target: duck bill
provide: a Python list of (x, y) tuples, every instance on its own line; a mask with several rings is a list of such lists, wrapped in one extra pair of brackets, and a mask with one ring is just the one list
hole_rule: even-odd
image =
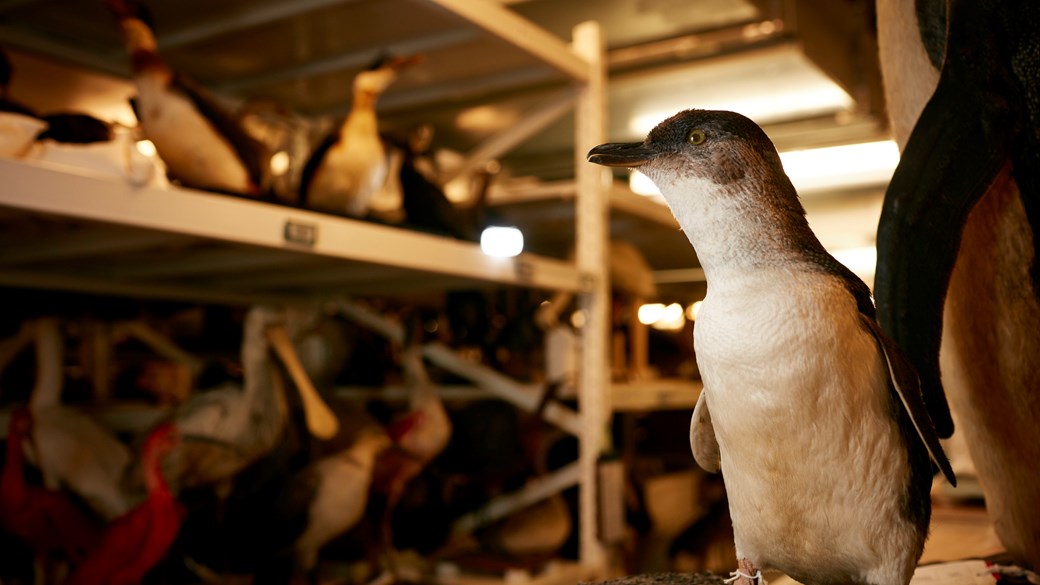
[(644, 142), (638, 143), (610, 143), (597, 146), (590, 150), (587, 156), (588, 162), (610, 167), (637, 168), (647, 163), (657, 156), (658, 152), (647, 147)]

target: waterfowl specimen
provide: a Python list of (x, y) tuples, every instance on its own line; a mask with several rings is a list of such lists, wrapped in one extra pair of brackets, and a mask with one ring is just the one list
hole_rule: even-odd
[(302, 172), (300, 188), (300, 200), (304, 206), (312, 209), (362, 218), (367, 212), (371, 198), (386, 179), (389, 164), (385, 147), (379, 134), (376, 107), (377, 99), (393, 82), (401, 70), (418, 62), (419, 57), (407, 57), (382, 57), (366, 70), (357, 74), (353, 83), (353, 101), (350, 111), (341, 125), (316, 148), (309, 158)]
[(131, 58), (132, 72), (138, 91), (134, 107), (146, 137), (154, 144), (171, 177), (186, 187), (257, 196), (264, 192), (270, 156), (263, 144), (248, 134), (239, 122), (200, 85), (187, 77), (172, 70), (159, 54), (155, 36), (142, 7), (130, 0), (104, 0), (118, 20)]

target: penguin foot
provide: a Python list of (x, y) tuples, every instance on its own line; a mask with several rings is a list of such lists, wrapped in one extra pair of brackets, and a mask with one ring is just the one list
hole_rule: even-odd
[(730, 573), (731, 577), (723, 581), (728, 584), (732, 583), (735, 585), (750, 585), (754, 584), (761, 585), (767, 585), (760, 571), (747, 558), (738, 560), (738, 569)]

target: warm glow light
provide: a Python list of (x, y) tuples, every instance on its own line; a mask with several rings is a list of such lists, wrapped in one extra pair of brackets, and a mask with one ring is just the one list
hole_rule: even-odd
[(637, 317), (642, 324), (650, 326), (660, 330), (677, 330), (682, 329), (685, 324), (684, 311), (682, 306), (678, 303), (673, 303), (667, 306), (661, 303), (652, 303), (639, 306), (637, 313)]
[(686, 312), (686, 318), (691, 321), (695, 321), (701, 307), (704, 301), (696, 301), (687, 307)]
[(514, 227), (488, 227), (481, 233), (480, 243), (482, 251), (489, 256), (498, 257), (513, 257), (518, 255), (522, 252), (524, 244), (524, 240), (522, 232), (518, 229)]
[(646, 196), (661, 196), (660, 192), (652, 180), (644, 174), (636, 170), (630, 172), (629, 181), (629, 187), (635, 194)]
[(798, 191), (803, 192), (841, 187), (851, 187), (887, 184), (899, 162), (899, 151), (895, 141), (882, 141), (786, 152), (780, 154), (785, 171)]
[(284, 175), (289, 169), (291, 160), (288, 152), (284, 151), (279, 151), (271, 156), (270, 161), (270, 168), (273, 175), (278, 176)]
[(156, 156), (157, 152), (155, 145), (150, 140), (144, 139), (136, 142), (136, 147), (139, 152), (144, 155), (150, 157)]
[(651, 327), (659, 330), (676, 331), (680, 330), (685, 326), (684, 309), (679, 303), (673, 303), (665, 307), (660, 318), (656, 322), (651, 324)]
[(637, 317), (640, 323), (645, 325), (649, 325), (657, 321), (663, 314), (665, 305), (658, 303), (653, 303), (649, 304), (645, 304), (640, 306), (637, 312)]
[[(784, 169), (799, 193), (805, 193), (830, 189), (862, 187), (887, 184), (899, 162), (899, 151), (893, 140), (830, 147), (782, 152), (780, 156)], [(634, 171), (630, 174), (629, 187), (635, 193), (646, 196), (660, 196), (657, 186), (641, 172)]]
[(877, 261), (877, 254), (876, 247), (872, 246), (866, 246), (868, 247), (848, 248), (829, 251), (832, 256), (858, 276), (868, 281), (872, 280), (874, 275)]

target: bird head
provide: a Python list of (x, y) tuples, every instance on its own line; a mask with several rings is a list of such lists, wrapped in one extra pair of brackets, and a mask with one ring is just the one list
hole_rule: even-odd
[(772, 142), (758, 125), (744, 116), (734, 112), (691, 109), (680, 112), (657, 125), (642, 142), (602, 144), (588, 152), (588, 161), (600, 165), (636, 169), (648, 176), (659, 188), (680, 224), (688, 230), (693, 214), (698, 214), (715, 205), (724, 205), (746, 210), (773, 211), (804, 216), (804, 212)]
[(399, 72), (424, 60), (421, 55), (399, 56), (384, 54), (378, 57), (366, 70), (358, 73), (354, 80), (354, 93), (366, 93), (378, 95), (382, 93), (393, 83)]
[(120, 26), (127, 47), (130, 52), (142, 51), (153, 52), (157, 51), (157, 42), (155, 38), (153, 22), (150, 11), (145, 6), (134, 0), (104, 0), (105, 4), (116, 18)]
[(657, 125), (643, 142), (603, 144), (592, 149), (588, 154), (589, 162), (606, 166), (638, 169), (649, 177), (664, 191), (673, 183), (687, 179), (707, 180), (717, 185), (725, 186), (742, 180), (756, 168), (762, 168), (766, 172), (783, 174), (781, 163), (775, 148), (762, 129), (748, 118), (735, 112), (692, 109), (680, 112)]

